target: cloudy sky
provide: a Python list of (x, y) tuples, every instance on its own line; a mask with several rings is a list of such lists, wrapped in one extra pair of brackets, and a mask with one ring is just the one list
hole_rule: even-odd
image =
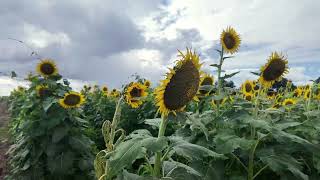
[[(8, 92), (11, 88), (20, 83), (4, 76), (13, 70), (21, 77), (34, 70), (38, 61), (37, 56), (30, 56), (33, 48), (41, 58), (53, 58), (57, 63), (61, 74), (65, 77), (73, 80), (74, 86), (78, 87), (84, 83), (91, 83), (106, 84), (111, 87), (119, 87), (130, 80), (130, 76), (136, 73), (157, 83), (167, 71), (167, 67), (173, 66), (177, 53), (177, 49), (194, 48), (201, 56), (201, 60), (205, 63), (204, 70), (208, 72), (214, 71), (207, 66), (216, 62), (218, 57), (214, 49), (219, 48), (219, 37), (222, 30), (228, 26), (234, 27), (242, 37), (242, 44), (240, 50), (233, 59), (227, 61), (224, 66), (227, 72), (242, 71), (239, 75), (232, 79), (238, 84), (245, 79), (255, 79), (249, 71), (256, 71), (266, 60), (272, 51), (282, 51), (288, 58), (291, 72), (286, 76), (297, 83), (303, 83), (320, 76), (320, 24), (318, 20), (320, 16), (320, 0), (280, 0), (276, 1), (258, 0), (147, 0), (36, 0), (23, 1), (19, 0), (0, 0), (0, 7), (0, 73), (0, 92)], [(25, 42), (28, 47), (20, 43), (7, 38), (14, 38)]]

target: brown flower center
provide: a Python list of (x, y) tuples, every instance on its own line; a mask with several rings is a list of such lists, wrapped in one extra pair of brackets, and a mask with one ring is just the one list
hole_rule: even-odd
[(251, 92), (252, 91), (252, 87), (250, 83), (246, 83), (245, 86), (245, 91), (247, 92)]
[(130, 91), (130, 95), (133, 97), (141, 97), (142, 93), (142, 89), (140, 89), (136, 87), (135, 87)]
[(230, 33), (226, 33), (224, 37), (223, 36), (223, 41), (227, 49), (231, 49), (236, 45), (236, 41), (232, 34)]
[(286, 66), (285, 62), (281, 59), (280, 58), (278, 59), (274, 59), (270, 62), (266, 68), (262, 73), (263, 73), (262, 75), (264, 79), (264, 80), (268, 81), (272, 81), (277, 79), (282, 76), (285, 71), (286, 67)]
[(191, 60), (186, 61), (181, 67), (176, 69), (176, 72), (172, 77), (167, 85), (165, 89), (164, 96), (164, 103), (167, 108), (171, 110), (177, 110), (184, 107), (189, 101), (191, 101), (196, 94), (199, 88), (200, 76), (200, 75), (198, 70)]
[(47, 75), (52, 75), (54, 73), (55, 69), (55, 68), (52, 64), (48, 63), (43, 63), (45, 64), (42, 64), (40, 68), (41, 72)]
[(79, 104), (81, 99), (79, 95), (71, 94), (70, 94), (66, 96), (64, 100), (64, 102), (65, 104), (70, 106), (74, 106), (78, 104)]

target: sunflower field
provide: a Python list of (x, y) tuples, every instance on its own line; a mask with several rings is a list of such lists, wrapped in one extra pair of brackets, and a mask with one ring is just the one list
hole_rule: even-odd
[(315, 82), (301, 86), (295, 86), (290, 80), (279, 87), (275, 87), (289, 71), (289, 58), (281, 52), (271, 52), (265, 64), (261, 67), (259, 72), (252, 72), (258, 77), (254, 80), (246, 80), (239, 88), (227, 85), (229, 80), (240, 72), (228, 74), (223, 70), (224, 62), (235, 57), (241, 45), (241, 38), (234, 28), (228, 27), (221, 34), (221, 48), (216, 50), (219, 56), (218, 63), (209, 65), (216, 69), (215, 73), (204, 72), (199, 53), (190, 48), (179, 51), (174, 67), (170, 68), (164, 79), (154, 85), (148, 80), (137, 76), (134, 81), (124, 85), (119, 89), (110, 89), (106, 86), (96, 86), (85, 85), (80, 92), (76, 92), (70, 87), (70, 83), (59, 74), (57, 66), (53, 60), (47, 59), (41, 60), (36, 68), (37, 74), (30, 74), (26, 79), (31, 82), (28, 88), (18, 88), (12, 92), (9, 98), (11, 118), (10, 126), (11, 146), (8, 152), (9, 160), (9, 171), (6, 180), (153, 180), (168, 180), (261, 180), (273, 179), (290, 180), (320, 180), (320, 85)]

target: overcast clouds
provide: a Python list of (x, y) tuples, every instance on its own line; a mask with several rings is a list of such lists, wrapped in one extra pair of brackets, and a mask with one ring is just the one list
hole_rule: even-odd
[[(0, 20), (1, 24), (0, 35), (0, 72), (16, 71), (19, 75), (24, 76), (28, 71), (33, 71), (38, 59), (30, 56), (31, 50), (7, 38), (14, 38), (26, 42), (42, 56), (56, 60), (61, 74), (68, 78), (97, 83), (117, 87), (126, 82), (131, 74), (137, 73), (155, 82), (159, 80), (166, 71), (166, 66), (172, 66), (177, 54), (176, 50), (191, 46), (201, 54), (201, 58), (207, 65), (216, 61), (217, 57), (213, 49), (218, 47), (220, 33), (225, 27), (232, 25), (240, 33), (242, 40), (242, 45), (236, 57), (226, 63), (224, 68), (230, 71), (240, 70), (241, 74), (232, 79), (238, 83), (247, 78), (254, 78), (249, 72), (261, 66), (272, 51), (281, 51), (287, 55), (291, 69), (288, 77), (299, 84), (320, 76), (320, 35), (320, 24), (318, 20), (320, 16), (320, 0), (281, 0), (277, 1), (257, 0), (227, 0), (223, 1), (203, 0), (124, 0), (118, 1), (104, 0), (61, 0), (57, 1), (45, 0), (30, 0), (26, 1), (12, 0), (0, 0)], [(4, 78), (0, 84), (8, 84)], [(206, 71), (213, 70), (205, 66)]]

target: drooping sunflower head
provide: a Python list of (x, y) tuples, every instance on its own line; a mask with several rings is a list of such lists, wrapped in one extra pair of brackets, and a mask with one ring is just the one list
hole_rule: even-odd
[(45, 60), (41, 60), (37, 65), (37, 68), (36, 69), (38, 73), (44, 77), (47, 77), (55, 75), (58, 73), (58, 70), (54, 61), (49, 59), (43, 59)]
[(48, 87), (47, 85), (39, 85), (37, 86), (36, 87), (37, 96), (39, 97), (43, 97), (48, 96), (51, 92)]
[(248, 101), (252, 101), (253, 100), (254, 94), (250, 93), (244, 93), (244, 99)]
[(171, 68), (169, 73), (167, 73), (166, 79), (161, 81), (161, 85), (155, 89), (155, 100), (158, 107), (159, 105), (159, 110), (163, 116), (167, 116), (171, 112), (175, 113), (177, 111), (181, 111), (192, 99), (196, 99), (196, 95), (199, 89), (200, 81), (200, 69), (201, 65), (199, 62), (199, 55), (189, 49), (188, 48), (186, 54), (180, 53), (180, 59), (172, 70)]
[(85, 99), (83, 95), (77, 92), (71, 91), (73, 92), (69, 92), (65, 94), (63, 98), (59, 100), (59, 104), (64, 108), (66, 109), (70, 108), (74, 108), (79, 107), (85, 102)]
[(261, 74), (259, 80), (262, 85), (266, 87), (270, 87), (275, 81), (279, 81), (288, 71), (288, 62), (286, 58), (281, 53), (273, 52), (269, 58), (267, 63), (263, 66), (261, 68)]
[[(211, 85), (211, 87), (214, 83), (214, 77), (209, 74), (206, 74), (206, 73), (201, 77), (200, 82), (200, 86), (206, 86)], [(200, 95), (205, 96), (209, 94), (209, 91), (207, 90), (203, 90), (205, 89), (201, 90), (201, 88), (199, 91)]]
[(245, 93), (249, 93), (253, 92), (254, 88), (254, 86), (253, 81), (247, 80), (241, 85), (242, 89), (242, 91), (245, 95)]
[(228, 28), (224, 30), (223, 31), (220, 38), (221, 43), (224, 50), (227, 53), (233, 54), (237, 52), (240, 46), (241, 41), (240, 37), (237, 32), (236, 32), (234, 28), (230, 27), (226, 27)]
[(127, 88), (125, 94), (125, 98), (128, 104), (133, 108), (137, 108), (141, 105), (143, 104), (143, 99), (140, 99), (146, 97), (148, 94), (146, 90), (147, 90), (147, 87), (144, 85), (138, 82), (134, 82), (136, 83), (131, 83)]
[(282, 104), (284, 106), (290, 106), (296, 104), (296, 100), (289, 98), (288, 98), (284, 100)]
[(144, 84), (148, 89), (151, 85), (151, 82), (148, 80), (147, 79), (144, 83)]

